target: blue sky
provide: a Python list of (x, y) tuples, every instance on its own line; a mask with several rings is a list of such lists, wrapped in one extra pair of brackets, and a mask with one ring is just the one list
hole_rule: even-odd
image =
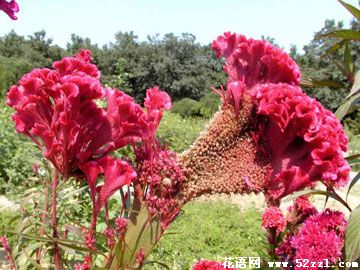
[[(4, 13), (0, 13), (0, 35), (3, 35), (13, 29), (19, 34), (26, 35), (44, 29), (57, 45), (64, 46), (69, 41), (71, 33), (75, 33), (83, 37), (88, 37), (95, 43), (101, 45), (114, 40), (114, 34), (119, 31), (128, 31), (132, 30), (139, 36), (140, 40), (144, 40), (148, 34), (153, 35), (157, 33), (161, 35), (171, 32), (179, 35), (184, 32), (193, 33), (201, 44), (208, 44), (220, 34), (228, 30), (245, 34), (249, 37), (258, 38), (262, 35), (274, 37), (277, 43), (288, 49), (291, 43), (301, 48), (311, 40), (314, 33), (322, 27), (326, 18), (342, 20), (347, 24), (352, 16), (335, 0), (195, 0), (184, 0), (180, 1), (164, 0), (86, 0), (18, 0), (20, 10), (17, 21), (11, 21)], [(358, 2), (354, 0), (347, 0), (353, 5), (358, 6)]]

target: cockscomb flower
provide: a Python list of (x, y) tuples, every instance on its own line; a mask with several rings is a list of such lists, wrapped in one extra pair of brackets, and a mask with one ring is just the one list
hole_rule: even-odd
[(2, 10), (13, 20), (17, 20), (17, 16), (14, 14), (20, 11), (19, 6), (15, 0), (9, 0), (11, 1), (4, 0), (0, 0), (0, 10)]
[[(74, 57), (65, 57), (60, 61), (56, 61), (53, 65), (53, 69), (35, 69), (22, 77), (18, 85), (12, 86), (7, 96), (7, 104), (14, 108), (16, 112), (13, 116), (17, 131), (30, 137), (41, 149), (45, 157), (51, 161), (59, 172), (66, 177), (75, 173), (79, 165), (105, 155), (110, 151), (136, 141), (145, 133), (148, 128), (145, 122), (145, 113), (137, 103), (130, 97), (118, 90), (104, 89), (99, 82), (100, 74), (96, 66), (90, 63), (91, 57), (90, 51), (81, 51)], [(108, 106), (107, 111), (97, 105), (96, 101), (106, 96), (108, 100)]]
[[(344, 238), (347, 222), (343, 213), (326, 209), (324, 212), (313, 215), (306, 219), (297, 232), (292, 236), (288, 236), (276, 251), (277, 255), (284, 260), (293, 262), (297, 259), (307, 259), (310, 261), (324, 261), (326, 258), (330, 264), (334, 264), (341, 258), (342, 252), (341, 252), (344, 245)], [(294, 269), (303, 269), (295, 267)], [(314, 269), (323, 269), (321, 267)]]
[(316, 208), (309, 200), (309, 196), (305, 195), (296, 198), (294, 204), (287, 209), (288, 211), (286, 218), (287, 222), (288, 222), (293, 225), (301, 224), (306, 219), (310, 216), (317, 213), (317, 209)]
[(286, 226), (286, 221), (281, 211), (278, 207), (270, 207), (265, 210), (265, 211), (262, 216), (262, 226), (264, 229), (268, 229), (275, 230), (277, 234), (278, 233), (283, 232)]
[[(215, 261), (205, 260), (200, 260), (195, 264), (193, 265), (192, 270), (217, 270), (230, 269), (229, 267), (225, 267), (224, 268), (223, 263)], [(237, 269), (235, 268), (230, 268), (235, 270)]]
[(172, 106), (171, 99), (169, 95), (165, 92), (160, 90), (156, 85), (155, 87), (148, 89), (146, 95), (144, 103), (144, 105), (147, 110), (147, 121), (149, 125), (150, 133), (154, 136), (157, 129), (161, 120), (163, 114), (163, 110), (171, 110)]
[[(106, 155), (100, 159), (83, 164), (79, 168), (85, 173), (89, 186), (91, 198), (93, 202), (93, 213), (92, 228), (95, 226), (97, 217), (102, 207), (105, 206), (110, 197), (118, 190), (124, 185), (128, 185), (135, 179), (137, 175), (134, 169), (126, 162), (122, 160)], [(104, 181), (102, 185), (97, 185), (97, 181), (100, 175), (104, 175)]]
[(206, 129), (189, 149), (180, 158), (181, 165), (189, 174), (183, 194), (184, 202), (201, 194), (218, 193), (234, 193), (265, 192), (269, 200), (277, 200), (297, 190), (313, 186), (316, 181), (321, 180), (329, 187), (342, 187), (348, 182), (350, 169), (343, 155), (347, 148), (347, 138), (340, 123), (334, 114), (322, 107), (320, 103), (304, 94), (298, 86), (300, 79), (299, 69), (295, 62), (283, 51), (262, 40), (247, 39), (241, 35), (226, 33), (213, 42), (212, 47), (217, 55), (225, 58), (224, 68), (228, 75), (227, 89), (218, 91), (223, 101), (222, 108), (216, 113)]

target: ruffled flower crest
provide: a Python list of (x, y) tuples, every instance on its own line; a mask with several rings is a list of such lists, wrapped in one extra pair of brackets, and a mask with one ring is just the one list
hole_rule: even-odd
[(181, 156), (181, 164), (190, 172), (184, 193), (185, 201), (202, 194), (211, 193), (244, 193), (265, 191), (268, 198), (277, 200), (297, 190), (313, 186), (315, 182), (321, 180), (329, 187), (342, 187), (348, 182), (350, 169), (343, 155), (347, 148), (347, 139), (342, 126), (333, 113), (324, 108), (320, 103), (304, 94), (298, 86), (301, 78), (298, 66), (286, 53), (265, 41), (248, 39), (244, 36), (228, 32), (213, 42), (212, 47), (218, 57), (225, 57), (224, 69), (228, 75), (227, 89), (216, 90), (222, 98), (222, 108), (216, 113), (206, 129), (187, 152)]

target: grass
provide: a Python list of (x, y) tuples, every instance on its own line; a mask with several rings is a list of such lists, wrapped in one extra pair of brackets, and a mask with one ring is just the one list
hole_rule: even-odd
[[(267, 247), (265, 234), (261, 228), (261, 213), (252, 207), (245, 211), (241, 211), (238, 207), (219, 202), (191, 202), (183, 208), (183, 212), (172, 224), (166, 234), (149, 257), (149, 261), (157, 261), (166, 264), (171, 270), (185, 270), (190, 269), (195, 262), (202, 258), (212, 260), (223, 261), (225, 257), (260, 257), (263, 259), (267, 259), (266, 251)], [(155, 264), (144, 267), (145, 270), (156, 269), (166, 269), (165, 267)]]
[(173, 113), (165, 112), (157, 133), (157, 135), (163, 143), (167, 144), (171, 150), (179, 153), (187, 149), (195, 140), (199, 134), (204, 128), (206, 124), (207, 120), (199, 117), (189, 118), (184, 118), (177, 114)]

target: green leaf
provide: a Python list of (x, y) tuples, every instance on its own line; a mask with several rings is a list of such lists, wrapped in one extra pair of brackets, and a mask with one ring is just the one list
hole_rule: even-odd
[(308, 87), (308, 88), (319, 87), (328, 87), (336, 89), (342, 88), (345, 86), (337, 82), (330, 80), (315, 80), (307, 78), (303, 78), (301, 82), (301, 86)]
[(333, 45), (330, 49), (326, 50), (324, 54), (320, 56), (322, 57), (320, 58), (324, 58), (325, 56), (330, 54), (333, 53), (338, 50), (342, 47), (343, 47), (343, 45), (349, 41), (346, 40), (342, 40), (338, 42)]
[(345, 241), (345, 245), (346, 261), (355, 261), (360, 258), (360, 205), (354, 210), (353, 210), (348, 221), (348, 225), (346, 231)]
[(347, 42), (345, 43), (344, 58), (344, 66), (348, 75), (353, 75), (352, 66), (352, 58), (349, 46), (349, 42)]
[(162, 234), (159, 220), (150, 216), (150, 214), (145, 203), (141, 203), (137, 200), (134, 200), (132, 209), (136, 211), (131, 213), (129, 217), (124, 241), (120, 241), (116, 244), (113, 260), (107, 264), (106, 269), (119, 269), (137, 267), (136, 258), (137, 253), (142, 249), (146, 258), (159, 240)]
[(286, 201), (289, 201), (294, 199), (300, 196), (307, 195), (322, 195), (327, 196), (339, 201), (337, 196), (333, 193), (328, 191), (320, 190), (301, 190), (303, 191), (299, 191), (292, 194), (287, 197)]
[(349, 95), (345, 98), (348, 98), (352, 96), (357, 92), (360, 90), (360, 70), (356, 72), (354, 78), (354, 82), (351, 89)]
[(347, 101), (339, 106), (335, 113), (336, 117), (340, 120), (346, 115), (351, 112), (354, 106), (360, 99), (360, 95), (355, 95), (351, 97), (350, 97)]
[(355, 17), (355, 18), (360, 21), (360, 10), (353, 6), (341, 0), (337, 0)]
[(144, 265), (151, 264), (157, 264), (169, 270), (170, 270), (170, 267), (164, 263), (156, 261), (145, 261)]
[(360, 172), (358, 172), (358, 174), (354, 177), (350, 183), (346, 196), (346, 200), (347, 202), (348, 195), (352, 187), (359, 181), (360, 177)]
[(329, 32), (319, 36), (320, 37), (332, 37), (339, 38), (347, 40), (351, 40), (360, 41), (360, 32), (354, 30), (344, 29), (340, 29), (342, 30), (337, 30)]

